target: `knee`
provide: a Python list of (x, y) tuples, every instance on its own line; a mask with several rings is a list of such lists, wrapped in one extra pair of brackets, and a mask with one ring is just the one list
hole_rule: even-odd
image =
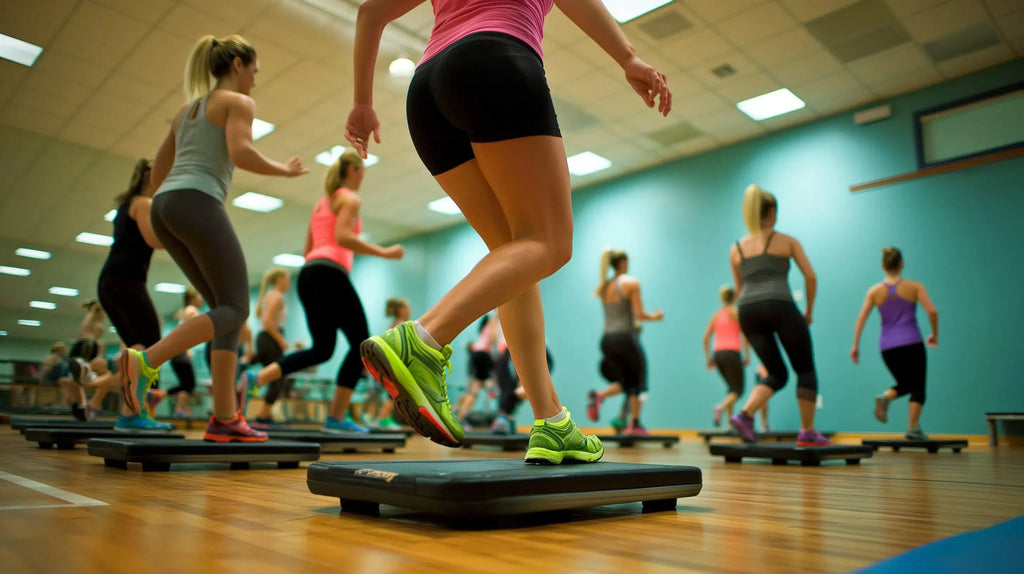
[(918, 391), (912, 392), (910, 395), (910, 402), (914, 402), (923, 405), (925, 402), (925, 392), (923, 389)]
[(312, 358), (316, 364), (320, 364), (329, 360), (333, 353), (333, 348), (326, 345), (317, 345), (315, 343), (309, 352), (312, 354)]
[(798, 373), (797, 394), (798, 398), (802, 400), (813, 401), (817, 399), (818, 386), (816, 376), (814, 373)]
[(788, 372), (785, 370), (778, 374), (769, 373), (767, 377), (763, 379), (763, 383), (776, 392), (785, 387), (788, 381)]
[(572, 256), (573, 250), (571, 226), (568, 231), (560, 230), (547, 240), (546, 244), (550, 274), (552, 274), (560, 269), (570, 261)]

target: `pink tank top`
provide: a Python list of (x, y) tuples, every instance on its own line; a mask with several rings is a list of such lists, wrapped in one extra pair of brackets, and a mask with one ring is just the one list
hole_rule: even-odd
[(489, 344), (491, 334), (494, 328), (494, 320), (490, 318), (481, 331), (478, 340), (470, 345), (470, 349), (473, 351), (481, 351), (488, 352), (490, 351)]
[(502, 329), (499, 321), (496, 340), (497, 339), (496, 343), (498, 354), (501, 355), (506, 351), (508, 347), (507, 342)]
[[(315, 206), (310, 221), (310, 228), (312, 239), (312, 248), (306, 255), (307, 262), (317, 259), (327, 259), (339, 264), (348, 271), (351, 271), (354, 255), (352, 251), (337, 244), (335, 237), (335, 231), (337, 216), (331, 209), (331, 202), (341, 193), (353, 193), (346, 188), (338, 188), (330, 198), (322, 196)], [(357, 219), (354, 232), (357, 236), (361, 231), (361, 220)]]
[(723, 308), (718, 314), (714, 322), (714, 351), (726, 350), (739, 352), (741, 349), (741, 331), (739, 323), (730, 317), (727, 309)]
[(432, 0), (435, 23), (421, 63), (425, 62), (456, 41), (472, 33), (479, 32), (501, 32), (522, 40), (543, 57), (542, 45), (544, 21), (553, 4), (553, 0)]

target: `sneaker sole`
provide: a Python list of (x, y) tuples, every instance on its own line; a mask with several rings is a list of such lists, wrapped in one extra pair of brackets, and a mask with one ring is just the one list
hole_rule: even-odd
[[(137, 396), (131, 380), (131, 367), (130, 354), (126, 349), (118, 356), (119, 373), (121, 381), (122, 393), (126, 407), (135, 414), (141, 414), (142, 409), (137, 400)], [(134, 383), (137, 387), (138, 382)]]
[(454, 448), (461, 447), (461, 441), (455, 438), (455, 433), (445, 425), (407, 369), (384, 341), (378, 337), (372, 337), (361, 344), (360, 353), (364, 365), (371, 376), (383, 385), (393, 400), (394, 406), (416, 432), (438, 444)]
[(578, 464), (592, 463), (596, 462), (602, 458), (604, 453), (603, 446), (600, 452), (596, 453), (591, 453), (584, 451), (553, 451), (549, 449), (534, 447), (527, 451), (524, 461), (526, 464), (543, 465)]
[(266, 442), (269, 437), (254, 437), (232, 436), (218, 435), (204, 434), (203, 440), (207, 442), (225, 443), (234, 442)]
[(114, 426), (114, 432), (130, 433), (149, 434), (153, 434), (157, 435), (166, 434), (171, 430), (170, 428), (164, 429), (151, 429), (129, 428), (121, 428)]
[(734, 429), (744, 442), (755, 443), (757, 440), (756, 432), (751, 429), (748, 429), (731, 418), (729, 420), (730, 426)]
[(799, 442), (799, 440), (796, 444), (797, 447), (821, 447), (832, 446), (832, 442)]

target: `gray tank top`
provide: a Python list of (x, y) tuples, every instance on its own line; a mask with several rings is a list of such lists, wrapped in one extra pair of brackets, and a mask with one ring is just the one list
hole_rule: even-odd
[(632, 302), (624, 297), (617, 277), (612, 283), (621, 300), (611, 303), (603, 302), (605, 321), (604, 334), (614, 334), (633, 333), (635, 329), (635, 322), (632, 307)]
[(737, 240), (736, 245), (741, 257), (739, 268), (743, 284), (742, 290), (737, 305), (769, 300), (793, 301), (792, 296), (788, 283), (788, 275), (790, 267), (790, 258), (766, 253), (774, 235), (774, 231), (767, 239), (764, 251), (761, 255), (745, 258)]
[(226, 199), (234, 168), (228, 153), (224, 131), (211, 123), (206, 116), (207, 95), (192, 103), (182, 118), (178, 127), (175, 140), (176, 150), (174, 165), (155, 195), (173, 190), (194, 189), (209, 195), (223, 203)]

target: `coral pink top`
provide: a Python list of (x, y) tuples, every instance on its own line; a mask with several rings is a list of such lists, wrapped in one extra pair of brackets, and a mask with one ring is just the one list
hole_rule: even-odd
[[(307, 262), (317, 259), (327, 259), (339, 264), (348, 271), (351, 271), (354, 255), (352, 251), (339, 245), (335, 238), (335, 229), (338, 216), (331, 210), (331, 203), (341, 193), (353, 193), (348, 189), (343, 187), (335, 191), (330, 198), (322, 197), (315, 206), (310, 220), (310, 228), (312, 239), (312, 248), (306, 255)], [(354, 232), (357, 236), (361, 231), (361, 220), (357, 219)]]
[(489, 344), (491, 340), (491, 335), (494, 330), (494, 326), (495, 320), (492, 318), (487, 321), (481, 331), (479, 337), (476, 342), (472, 343), (469, 348), (473, 351), (479, 351), (490, 352), (490, 348)]
[(543, 57), (542, 46), (544, 21), (553, 4), (553, 0), (432, 0), (435, 23), (421, 63), (425, 62), (448, 46), (467, 35), (477, 32), (501, 32), (522, 40), (535, 50), (538, 55)]
[(739, 352), (741, 349), (741, 330), (738, 321), (732, 319), (729, 315), (728, 309), (723, 308), (719, 313), (714, 323), (714, 351), (726, 350)]

